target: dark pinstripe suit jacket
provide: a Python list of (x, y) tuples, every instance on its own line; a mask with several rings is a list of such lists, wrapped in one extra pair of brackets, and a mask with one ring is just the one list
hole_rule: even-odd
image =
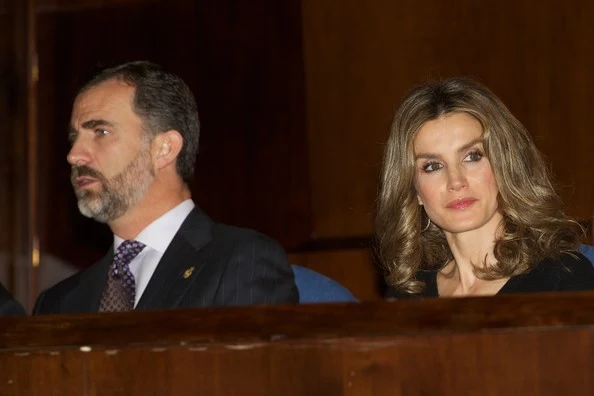
[[(254, 231), (215, 223), (196, 206), (187, 217), (165, 252), (138, 303), (136, 310), (259, 304), (298, 303), (298, 295), (293, 273), (283, 249), (272, 239)], [(98, 312), (101, 295), (106, 282), (108, 270), (113, 258), (113, 247), (99, 262), (59, 283), (41, 294), (36, 301), (33, 314), (88, 312)]]
[(0, 283), (0, 316), (25, 316), (26, 314), (25, 310), (20, 303), (13, 299), (9, 292)]

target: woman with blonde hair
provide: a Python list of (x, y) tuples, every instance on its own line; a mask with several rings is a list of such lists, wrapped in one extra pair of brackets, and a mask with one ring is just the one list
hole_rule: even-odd
[(382, 180), (376, 224), (379, 256), (389, 287), (386, 297), (490, 295), (506, 293), (566, 290), (584, 290), (594, 288), (594, 267), (578, 250), (583, 233), (579, 224), (564, 214), (563, 204), (553, 187), (547, 166), (526, 129), (488, 88), (471, 79), (455, 78), (419, 86), (408, 94), (395, 114), (383, 161)]

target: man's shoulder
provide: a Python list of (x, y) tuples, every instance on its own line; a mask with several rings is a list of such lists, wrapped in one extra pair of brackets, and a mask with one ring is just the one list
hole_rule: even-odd
[(250, 257), (255, 260), (262, 256), (279, 259), (282, 263), (287, 261), (286, 253), (279, 243), (274, 238), (252, 229), (218, 222), (214, 221), (199, 208), (195, 207), (185, 220), (172, 244), (174, 250), (179, 251), (178, 243), (182, 238), (195, 248), (191, 253), (187, 250), (184, 254), (197, 254), (204, 259), (211, 258), (215, 260), (207, 260), (204, 262), (217, 262), (228, 261), (238, 258), (245, 258)]
[(25, 316), (26, 312), (20, 303), (14, 299), (12, 295), (8, 292), (2, 284), (0, 284), (0, 316)]
[(83, 272), (87, 271), (89, 269), (84, 269), (77, 272), (60, 281), (54, 285), (45, 290), (43, 293), (47, 294), (60, 293), (62, 294), (67, 291), (76, 288), (78, 285)]
[(220, 238), (227, 238), (239, 240), (262, 237), (271, 239), (273, 239), (253, 229), (240, 227), (221, 223), (214, 223), (213, 230), (213, 234)]
[(295, 284), (294, 275), (285, 251), (278, 242), (271, 237), (255, 230), (206, 220), (205, 216), (194, 216), (183, 226), (182, 238), (195, 248), (188, 250), (188, 245), (180, 242), (180, 238), (175, 238), (171, 250), (181, 259), (189, 264), (196, 263), (200, 266), (199, 276), (194, 277), (195, 283), (188, 294), (187, 301), (200, 300), (199, 306), (219, 306), (259, 304), (286, 303), (298, 302), (298, 292)]
[(222, 246), (225, 246), (229, 248), (241, 249), (243, 247), (247, 247), (260, 246), (267, 249), (282, 249), (279, 244), (274, 238), (252, 229), (235, 226), (219, 223), (214, 223), (212, 237), (214, 242)]
[(188, 232), (193, 235), (207, 235), (214, 240), (239, 243), (251, 240), (263, 240), (277, 243), (273, 238), (253, 229), (217, 222), (210, 218), (200, 207), (196, 206), (189, 214), (178, 232), (184, 234)]
[(61, 301), (68, 297), (71, 293), (76, 291), (81, 287), (80, 283), (82, 278), (89, 275), (96, 266), (100, 265), (100, 260), (92, 265), (73, 274), (45, 290), (38, 296), (33, 313), (53, 313), (55, 306), (59, 305)]

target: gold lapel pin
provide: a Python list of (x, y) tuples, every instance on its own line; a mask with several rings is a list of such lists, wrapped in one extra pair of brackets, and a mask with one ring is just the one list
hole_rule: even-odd
[(189, 268), (184, 272), (183, 277), (184, 279), (188, 279), (192, 274), (195, 268), (194, 266), (193, 266)]

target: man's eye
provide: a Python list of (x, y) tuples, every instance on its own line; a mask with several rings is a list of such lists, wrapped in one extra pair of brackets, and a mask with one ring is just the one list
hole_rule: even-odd
[(97, 135), (104, 136), (109, 134), (109, 131), (102, 129), (96, 129), (95, 132)]

